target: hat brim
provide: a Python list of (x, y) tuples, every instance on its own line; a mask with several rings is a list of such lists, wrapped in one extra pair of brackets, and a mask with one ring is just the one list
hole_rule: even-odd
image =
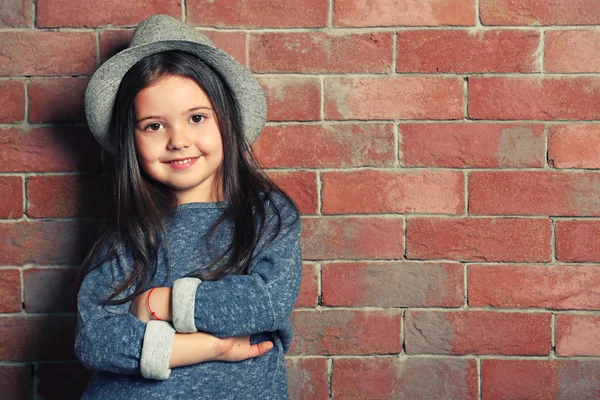
[(179, 50), (194, 54), (217, 71), (227, 84), (236, 102), (245, 136), (250, 144), (259, 136), (266, 122), (267, 107), (265, 95), (261, 86), (249, 69), (245, 67), (229, 54), (217, 48), (192, 41), (180, 40), (164, 40), (125, 49), (115, 55), (101, 65), (89, 81), (85, 94), (85, 110), (87, 122), (92, 133), (103, 148), (114, 154), (116, 147), (113, 136), (110, 131), (110, 126), (116, 94), (122, 79), (128, 70), (140, 60), (147, 56), (164, 51)]

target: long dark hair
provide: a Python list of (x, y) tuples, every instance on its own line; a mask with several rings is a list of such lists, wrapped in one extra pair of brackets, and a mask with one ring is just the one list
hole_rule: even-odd
[[(114, 164), (112, 170), (113, 191), (114, 195), (105, 211), (105, 218), (96, 241), (82, 263), (76, 278), (75, 294), (78, 292), (85, 277), (89, 272), (117, 254), (120, 246), (125, 246), (130, 252), (134, 263), (132, 272), (114, 291), (109, 298), (103, 300), (105, 304), (121, 304), (127, 302), (147, 289), (157, 271), (159, 248), (165, 237), (165, 219), (177, 204), (176, 196), (164, 185), (148, 177), (138, 163), (134, 137), (134, 99), (141, 90), (155, 83), (164, 76), (171, 75), (186, 77), (194, 80), (207, 95), (215, 112), (222, 139), (224, 158), (217, 172), (215, 183), (223, 182), (222, 191), (226, 205), (224, 211), (209, 229), (208, 235), (212, 235), (219, 224), (230, 218), (234, 226), (233, 238), (227, 249), (210, 262), (187, 276), (195, 276), (203, 280), (215, 280), (229, 274), (246, 274), (259, 238), (263, 234), (266, 211), (261, 196), (267, 193), (266, 199), (276, 192), (282, 195), (297, 212), (298, 208), (294, 201), (264, 173), (255, 158), (243, 132), (239, 113), (234, 100), (224, 81), (217, 72), (193, 54), (174, 50), (150, 55), (136, 63), (125, 75), (120, 84), (116, 97), (114, 110), (111, 122), (115, 147)], [(124, 299), (113, 299), (135, 284), (135, 291)], [(277, 230), (265, 247), (273, 240), (280, 228), (281, 217), (277, 209), (278, 221)], [(260, 223), (257, 231), (257, 216)], [(167, 276), (171, 272), (168, 265)]]

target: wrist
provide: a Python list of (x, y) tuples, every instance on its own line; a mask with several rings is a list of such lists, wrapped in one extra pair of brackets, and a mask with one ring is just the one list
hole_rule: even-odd
[[(165, 321), (172, 321), (171, 310), (171, 287), (156, 287), (148, 291), (148, 296), (146, 301), (147, 305), (147, 311), (150, 319), (159, 319)], [(154, 315), (150, 312), (154, 312)]]

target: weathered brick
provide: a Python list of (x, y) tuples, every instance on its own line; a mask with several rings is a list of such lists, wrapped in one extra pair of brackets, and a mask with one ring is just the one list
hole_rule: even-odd
[(32, 19), (33, 9), (33, 2), (28, 0), (3, 0), (2, 7), (0, 10), (0, 27), (28, 27), (32, 25), (33, 17)]
[(298, 298), (295, 307), (314, 307), (318, 304), (319, 288), (319, 272), (315, 263), (303, 263), (302, 272), (302, 280)]
[(5, 31), (0, 33), (0, 41), (3, 51), (0, 55), (0, 70), (3, 76), (57, 75), (92, 74), (96, 68), (96, 39), (95, 34), (88, 32), (60, 32), (30, 31)]
[(0, 172), (50, 172), (93, 171), (101, 167), (100, 156), (101, 152), (99, 146), (87, 128), (60, 126), (52, 126), (50, 127), (37, 128), (26, 131), (16, 128), (0, 128)]
[(25, 116), (25, 92), (24, 81), (18, 80), (2, 80), (0, 83), (0, 91), (2, 95), (0, 98), (0, 123), (15, 123), (23, 121)]
[(17, 316), (3, 317), (0, 326), (0, 359), (7, 361), (24, 361), (69, 360), (75, 360), (73, 345), (75, 338), (76, 318), (72, 316), (43, 316)]
[[(600, 315), (575, 315), (559, 314), (556, 319), (556, 352), (561, 356), (600, 356)], [(596, 301), (595, 305), (597, 310), (599, 302)]]
[(181, 0), (147, 0), (143, 2), (125, 2), (117, 0), (103, 0), (101, 7), (97, 7), (97, 3), (93, 0), (81, 0), (74, 2), (67, 0), (36, 0), (37, 7), (36, 26), (42, 28), (67, 27), (94, 27), (110, 25), (116, 26), (131, 25), (136, 25), (142, 20), (154, 14), (166, 14), (179, 19), (181, 18)]
[(32, 367), (31, 365), (12, 365), (7, 364), (3, 365), (0, 365), (0, 388), (2, 388), (3, 396), (4, 400), (32, 400), (32, 390), (31, 390), (33, 382)]
[(30, 99), (29, 108), (29, 122), (33, 123), (80, 122), (85, 122), (84, 101), (84, 97), (89, 78), (48, 78), (44, 79), (36, 79), (32, 80), (29, 86), (29, 95)]
[(8, 268), (0, 269), (0, 312), (4, 313), (15, 312), (19, 312), (22, 310), (21, 293), (21, 273), (19, 269)]
[(475, 24), (475, 9), (472, 0), (423, 0), (419, 1), (405, 0), (335, 0), (334, 5), (333, 22), (335, 26), (361, 27), (372, 26), (437, 26), (450, 25), (471, 26)]
[(379, 307), (461, 307), (464, 302), (464, 283), (463, 268), (462, 264), (447, 263), (443, 264), (431, 263), (386, 262), (370, 263), (336, 263), (323, 263), (322, 270), (322, 301), (325, 306), (337, 306), (360, 307), (368, 306)]
[(559, 220), (555, 222), (556, 226), (556, 257), (558, 261), (565, 262), (600, 262), (600, 243), (597, 239), (600, 235), (600, 221), (590, 220)]
[[(93, 371), (87, 370), (79, 363), (38, 363), (35, 369), (35, 389), (36, 398), (41, 398), (49, 400), (55, 400), (80, 399)], [(65, 377), (69, 377), (69, 384), (65, 384)]]
[(600, 267), (560, 266), (508, 266), (486, 265), (468, 265), (468, 281), (469, 305), (481, 307), (514, 308), (580, 309), (597, 309), (600, 304), (600, 294), (595, 290), (600, 284)]
[(590, 30), (556, 30), (546, 32), (544, 56), (544, 66), (546, 71), (551, 72), (600, 72), (600, 31)]
[(442, 123), (438, 124), (430, 123), (399, 124), (401, 140), (401, 162), (406, 166), (459, 167), (493, 168), (506, 167), (543, 167), (545, 163), (545, 147), (544, 126), (537, 124), (460, 123)]
[(27, 263), (44, 264), (77, 264), (82, 261), (97, 234), (99, 227), (97, 223), (81, 221), (61, 221), (43, 220), (34, 222), (30, 221), (0, 224), (0, 247), (2, 251), (0, 255), (0, 265), (22, 265)]
[(573, 125), (562, 125), (557, 125), (551, 126), (549, 130), (548, 155), (548, 161), (551, 166), (557, 168), (600, 168), (600, 125), (579, 124)]
[(486, 354), (509, 355), (549, 355), (551, 347), (551, 315), (547, 313), (519, 313), (475, 311), (440, 312), (438, 311), (406, 311), (405, 349), (408, 354)]
[(284, 0), (263, 0), (258, 4), (253, 0), (221, 0), (217, 3), (212, 0), (188, 0), (186, 4), (187, 18), (188, 23), (197, 25), (223, 27), (272, 28), (295, 27), (322, 27), (326, 25), (328, 20), (329, 4), (328, 0), (309, 0), (292, 2)]
[(408, 221), (407, 232), (407, 259), (442, 259), (497, 262), (551, 262), (551, 237), (552, 225), (550, 219), (496, 218), (412, 218)]
[(392, 67), (393, 35), (389, 32), (355, 33), (303, 32), (285, 33), (270, 33), (252, 34), (250, 41), (250, 65), (252, 70), (256, 72), (271, 72), (334, 73), (380, 73), (390, 71)]
[(300, 358), (296, 357), (287, 357), (286, 361), (288, 381), (289, 400), (296, 400), (307, 399), (316, 400), (329, 400), (329, 378), (327, 362), (327, 358), (321, 357)]
[(596, 200), (600, 195), (600, 174), (594, 173), (549, 172), (543, 171), (530, 172), (521, 171), (503, 171), (499, 172), (471, 172), (469, 179), (469, 210), (470, 214), (529, 215), (588, 216), (595, 216), (600, 215), (600, 205)]
[(264, 168), (279, 167), (294, 167), (313, 168), (375, 166), (380, 167), (393, 166), (395, 161), (393, 124), (372, 124), (326, 123), (322, 125), (304, 124), (296, 124), (269, 126), (265, 128), (253, 146), (254, 151), (261, 164)]
[(357, 213), (424, 213), (461, 214), (465, 213), (464, 189), (464, 176), (462, 172), (454, 171), (434, 171), (420, 170), (416, 171), (404, 170), (398, 171), (364, 170), (322, 172), (323, 187), (322, 191), (323, 213), (332, 214)]
[(301, 214), (316, 214), (318, 207), (318, 201), (316, 177), (316, 172), (312, 171), (291, 171), (287, 172), (277, 171), (271, 171), (267, 174), (274, 182), (290, 195), (297, 205)]
[(325, 118), (334, 120), (345, 119), (462, 119), (464, 115), (463, 108), (464, 99), (462, 79), (454, 77), (428, 77), (398, 76), (397, 77), (341, 78), (324, 78)]
[(480, 18), (483, 25), (575, 25), (600, 24), (600, 9), (596, 0), (555, 0), (551, 1), (537, 0), (480, 0), (479, 4), (480, 10)]
[(258, 76), (257, 79), (261, 84), (267, 99), (268, 109), (267, 120), (272, 121), (287, 121), (291, 120), (302, 121), (312, 121), (320, 119), (321, 101), (321, 86), (319, 78), (311, 77), (299, 77), (293, 76), (279, 75), (277, 76)]
[(403, 243), (404, 239), (404, 218), (389, 218), (367, 217), (363, 218), (349, 217), (333, 217), (325, 218), (309, 218), (303, 219), (302, 248), (303, 258), (307, 260), (323, 260), (364, 258), (369, 259), (382, 259), (401, 258), (404, 253)]
[(600, 362), (596, 360), (505, 360), (483, 359), (481, 373), (482, 385), (482, 398), (488, 400), (502, 399), (555, 400), (594, 400), (600, 398)]
[(535, 72), (539, 69), (536, 65), (536, 53), (540, 40), (539, 32), (531, 30), (503, 30), (472, 31), (466, 30), (414, 30), (398, 32), (397, 57), (396, 72), (423, 72), (427, 73), (454, 72), (460, 73), (469, 72), (473, 73), (498, 72)]
[(86, 216), (99, 217), (110, 195), (107, 179), (99, 175), (69, 175), (47, 176), (30, 176), (27, 181), (27, 215), (31, 218), (66, 217)]
[(478, 382), (476, 361), (472, 359), (426, 358), (365, 357), (361, 358), (334, 358), (333, 365), (332, 386), (335, 399), (411, 399), (438, 400), (442, 398), (447, 399), (470, 399), (474, 400), (478, 398)]
[(305, 310), (295, 310), (292, 315), (295, 337), (290, 350), (290, 355), (314, 355), (347, 354), (357, 355), (362, 354), (395, 354), (400, 353), (401, 349), (400, 337), (401, 333), (401, 310), (380, 310), (376, 311), (332, 310), (317, 311)]
[(547, 77), (543, 78), (517, 77), (469, 77), (468, 82), (468, 116), (473, 119), (486, 119), (565, 120), (593, 120), (600, 119), (600, 110), (597, 106), (600, 101), (600, 78), (592, 77)]
[(23, 214), (23, 179), (19, 176), (0, 176), (0, 191), (3, 197), (0, 203), (0, 218), (12, 219), (21, 218)]
[(76, 294), (73, 289), (74, 287), (77, 270), (73, 268), (31, 268), (24, 271), (24, 304), (26, 312), (31, 313), (64, 312), (76, 312)]

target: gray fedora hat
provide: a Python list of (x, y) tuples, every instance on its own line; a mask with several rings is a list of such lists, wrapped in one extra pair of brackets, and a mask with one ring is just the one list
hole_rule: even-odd
[(149, 55), (170, 50), (180, 50), (194, 54), (219, 73), (231, 91), (240, 114), (244, 135), (251, 145), (260, 134), (266, 122), (267, 106), (264, 91), (249, 69), (241, 64), (229, 54), (215, 46), (211, 40), (198, 30), (170, 16), (159, 14), (144, 19), (136, 28), (129, 46), (103, 63), (89, 81), (85, 94), (85, 112), (89, 128), (102, 147), (111, 153), (115, 153), (115, 144), (113, 136), (110, 132), (110, 126), (116, 95), (121, 81), (126, 72), (141, 59)]

